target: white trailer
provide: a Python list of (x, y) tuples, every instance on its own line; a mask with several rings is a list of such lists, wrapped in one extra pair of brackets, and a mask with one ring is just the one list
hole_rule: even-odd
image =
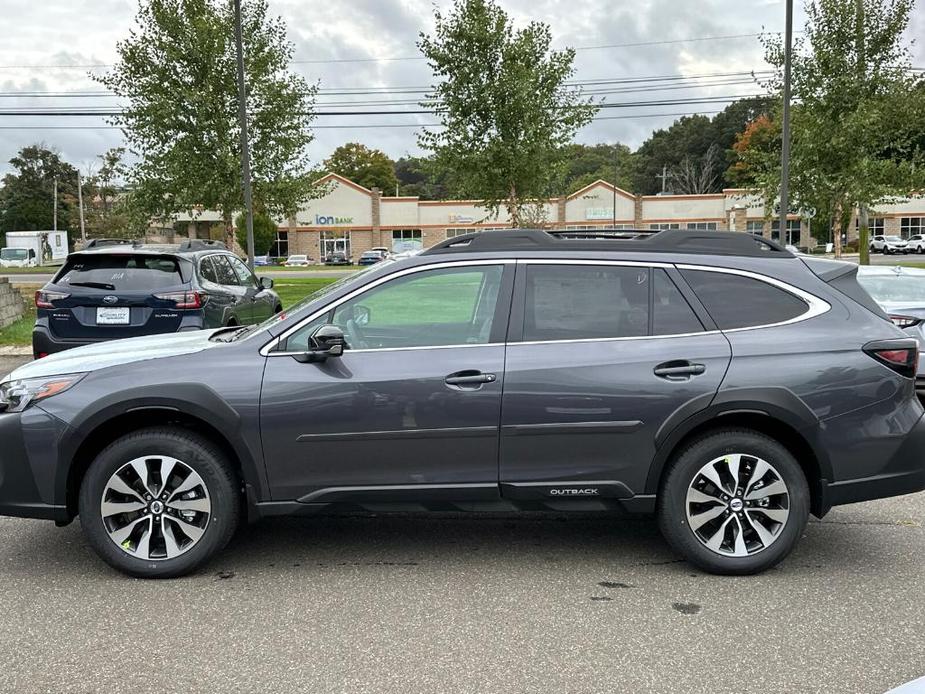
[(37, 266), (63, 264), (68, 254), (68, 240), (66, 231), (14, 231), (6, 233), (5, 247), (0, 250), (0, 267), (33, 267)]

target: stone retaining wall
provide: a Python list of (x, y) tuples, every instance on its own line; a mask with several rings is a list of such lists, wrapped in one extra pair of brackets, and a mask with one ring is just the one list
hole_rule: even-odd
[(0, 328), (6, 327), (22, 317), (25, 311), (25, 304), (22, 295), (15, 289), (11, 285), (8, 278), (0, 278)]

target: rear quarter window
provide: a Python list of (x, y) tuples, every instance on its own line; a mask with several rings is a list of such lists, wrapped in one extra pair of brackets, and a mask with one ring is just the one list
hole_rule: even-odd
[(759, 279), (721, 272), (694, 270), (681, 270), (682, 275), (694, 291), (704, 307), (720, 328), (726, 330), (776, 324), (791, 320), (807, 312), (810, 307), (801, 298)]

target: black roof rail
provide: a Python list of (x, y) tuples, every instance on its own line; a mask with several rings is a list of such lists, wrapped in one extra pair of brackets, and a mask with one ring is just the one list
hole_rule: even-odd
[(118, 245), (137, 245), (138, 243), (137, 239), (119, 238), (95, 238), (87, 241), (86, 245), (82, 248), (87, 249)]
[(218, 250), (216, 249), (226, 250), (227, 248), (224, 242), (216, 240), (206, 239), (189, 239), (180, 243), (179, 248), (179, 252), (188, 252), (204, 250)]
[(653, 232), (644, 230), (611, 230), (609, 235), (602, 235), (606, 230), (567, 230), (513, 229), (467, 234), (439, 243), (425, 251), (427, 255), (472, 252), (512, 251), (612, 251), (635, 252), (666, 252), (712, 255), (791, 258), (795, 256), (775, 242), (743, 232), (707, 231), (673, 229)]

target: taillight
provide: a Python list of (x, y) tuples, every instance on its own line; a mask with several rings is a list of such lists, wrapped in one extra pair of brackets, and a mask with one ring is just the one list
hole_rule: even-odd
[(68, 298), (69, 294), (58, 292), (40, 290), (35, 292), (35, 304), (37, 308), (54, 308), (53, 303), (52, 302)]
[(923, 319), (915, 317), (902, 315), (897, 315), (891, 314), (890, 318), (895, 325), (901, 328), (907, 328), (916, 326), (922, 323)]
[(173, 301), (177, 309), (196, 309), (200, 308), (204, 305), (206, 298), (202, 293), (193, 291), (187, 292), (172, 292), (157, 294), (154, 295), (155, 298), (168, 301)]
[(918, 345), (901, 339), (901, 341), (887, 341), (870, 343), (863, 348), (865, 352), (880, 362), (904, 376), (914, 378), (917, 372), (918, 358)]

